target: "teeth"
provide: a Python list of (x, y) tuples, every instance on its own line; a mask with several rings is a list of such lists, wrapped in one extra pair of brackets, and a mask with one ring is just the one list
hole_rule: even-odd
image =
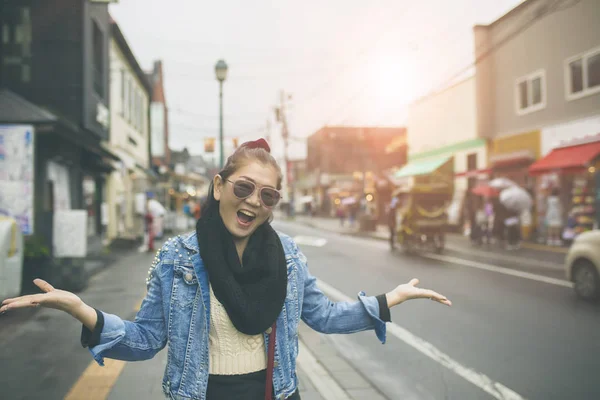
[(249, 212), (245, 210), (240, 210), (240, 212), (247, 216), (252, 218), (255, 217), (255, 214)]

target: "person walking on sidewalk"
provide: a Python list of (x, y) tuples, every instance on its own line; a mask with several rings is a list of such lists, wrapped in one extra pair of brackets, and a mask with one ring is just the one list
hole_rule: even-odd
[(393, 250), (395, 249), (396, 230), (397, 228), (396, 214), (398, 202), (398, 198), (394, 196), (391, 200), (387, 208), (387, 213), (388, 225), (390, 232), (390, 249)]
[(81, 344), (88, 348), (98, 364), (103, 365), (105, 358), (135, 361), (150, 359), (168, 344), (169, 354), (163, 382), (163, 392), (169, 399), (299, 399), (296, 372), (296, 360), (298, 353), (298, 325), (301, 319), (314, 329), (324, 333), (350, 333), (372, 329), (383, 344), (386, 338), (386, 321), (390, 320), (390, 308), (412, 299), (430, 299), (449, 306), (451, 302), (441, 294), (417, 287), (418, 279), (399, 285), (389, 292), (378, 296), (368, 296), (361, 292), (357, 301), (332, 303), (317, 287), (317, 280), (309, 272), (306, 258), (291, 238), (274, 230), (271, 225), (272, 213), (280, 198), (282, 174), (265, 140), (243, 143), (228, 159), (224, 168), (212, 181), (207, 201), (194, 233), (170, 239), (159, 251), (149, 272), (146, 296), (134, 321), (130, 322), (87, 305), (75, 294), (52, 287), (50, 283), (38, 279), (34, 282), (44, 293), (4, 300), (0, 309), (0, 314), (21, 308), (41, 306), (65, 311), (82, 322)]

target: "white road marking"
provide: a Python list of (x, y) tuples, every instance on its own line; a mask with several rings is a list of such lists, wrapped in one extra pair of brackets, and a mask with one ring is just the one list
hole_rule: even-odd
[(456, 264), (498, 273), (518, 277), (532, 280), (549, 284), (571, 288), (573, 287), (573, 283), (568, 281), (525, 272), (508, 268), (500, 267), (489, 264), (468, 260), (451, 256), (432, 254), (422, 254), (422, 257)]
[(299, 245), (303, 245), (317, 247), (322, 247), (328, 242), (325, 238), (309, 236), (299, 235), (293, 238), (294, 241)]
[(304, 373), (324, 399), (331, 400), (351, 400), (351, 399), (341, 386), (334, 379), (315, 357), (306, 345), (300, 340), (299, 343), (299, 351), (297, 359), (298, 366), (302, 369)]
[[(501, 400), (525, 400), (525, 398), (507, 387), (495, 381), (483, 374), (462, 365), (440, 350), (426, 341), (416, 336), (407, 330), (394, 323), (387, 323), (387, 331), (394, 336), (448, 369), (492, 396), (496, 399)], [(318, 280), (318, 285), (325, 294), (333, 300), (340, 301), (353, 301), (353, 299), (333, 287), (322, 281)]]

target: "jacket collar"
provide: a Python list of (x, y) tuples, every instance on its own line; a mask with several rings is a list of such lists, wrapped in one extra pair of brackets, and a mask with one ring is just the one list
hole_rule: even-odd
[(197, 253), (199, 252), (199, 247), (196, 232), (194, 231), (181, 238), (182, 245), (187, 249), (193, 251)]

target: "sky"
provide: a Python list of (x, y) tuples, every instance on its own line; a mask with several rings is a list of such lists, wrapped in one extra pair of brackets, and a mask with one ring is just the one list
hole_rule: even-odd
[[(110, 6), (110, 13), (118, 23), (142, 68), (150, 70), (154, 60), (163, 59), (170, 128), (170, 148), (180, 150), (186, 147), (193, 154), (203, 154), (204, 137), (219, 137), (219, 85), (213, 68), (219, 59), (225, 59), (230, 69), (224, 85), (224, 129), (226, 153), (231, 151), (232, 138), (237, 137), (241, 142), (269, 135), (274, 155), (282, 157), (281, 125), (274, 120), (274, 108), (280, 101), (282, 89), (285, 94), (290, 140), (289, 158), (300, 159), (306, 156), (305, 139), (324, 125), (371, 126), (402, 126), (406, 123), (407, 106), (411, 101), (443, 86), (449, 78), (473, 63), (473, 42), (472, 29), (475, 24), (488, 24), (519, 4), (523, 0), (378, 0), (278, 1), (256, 0), (224, 0), (207, 2), (195, 0), (122, 0)], [(270, 136), (267, 132), (268, 120), (270, 124)]]

